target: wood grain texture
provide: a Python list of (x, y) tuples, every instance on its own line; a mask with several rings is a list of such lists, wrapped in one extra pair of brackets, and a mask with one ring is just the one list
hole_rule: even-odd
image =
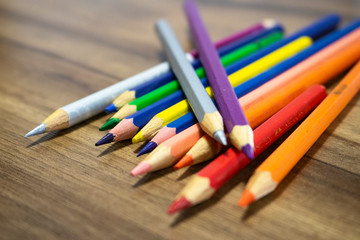
[[(96, 148), (92, 145), (104, 134), (97, 130), (109, 116), (100, 115), (68, 130), (24, 140), (23, 135), (56, 109), (165, 60), (154, 31), (154, 24), (157, 18), (163, 17), (169, 20), (185, 50), (191, 50), (191, 44), (180, 1), (70, 0), (0, 1), (0, 122), (1, 159), (0, 164), (0, 239), (241, 239), (360, 239), (360, 198), (360, 129), (358, 123), (360, 116), (360, 98), (358, 94), (300, 162), (274, 193), (256, 203), (246, 211), (237, 207), (237, 201), (241, 194), (245, 183), (258, 164), (254, 162), (215, 195), (213, 199), (179, 215), (170, 217), (166, 213), (167, 207), (192, 175), (204, 165), (180, 170), (175, 172), (170, 169), (151, 174), (139, 179), (130, 176), (129, 171), (146, 156), (137, 159), (135, 155), (141, 144), (130, 145), (130, 141), (117, 143), (109, 147)], [(339, 12), (346, 23), (359, 16), (360, 6), (359, 2), (348, 0), (291, 1), (281, 0), (208, 1), (199, 0), (198, 4), (211, 36), (215, 40), (258, 22), (261, 18), (272, 17), (284, 23), (289, 33), (330, 12)], [(259, 157), (264, 160), (273, 148)]]

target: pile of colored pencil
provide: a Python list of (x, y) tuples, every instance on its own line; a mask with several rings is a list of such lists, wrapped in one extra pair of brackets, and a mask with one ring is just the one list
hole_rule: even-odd
[[(278, 148), (256, 169), (239, 201), (239, 206), (245, 206), (275, 190), (278, 185), (356, 94), (360, 86), (360, 28), (360, 19), (338, 29), (340, 15), (330, 14), (288, 36), (283, 36), (283, 26), (274, 20), (268, 19), (227, 37), (213, 44), (193, 0), (185, 0), (184, 9), (197, 51), (193, 51), (185, 54), (166, 20), (159, 20), (156, 24), (156, 30), (169, 62), (164, 62), (152, 68), (63, 107), (58, 109), (33, 130), (24, 136), (26, 137), (70, 127), (103, 111), (110, 113), (116, 112), (99, 130), (111, 130), (95, 144), (96, 146), (129, 139), (134, 143), (150, 140), (137, 156), (151, 153), (130, 172), (134, 176), (159, 170), (172, 166), (177, 169), (215, 159), (195, 175), (178, 195), (168, 209), (170, 214), (190, 207), (208, 199), (223, 185), (286, 132), (291, 130), (295, 124), (301, 123)], [(328, 95), (323, 84), (352, 66), (355, 65)]]

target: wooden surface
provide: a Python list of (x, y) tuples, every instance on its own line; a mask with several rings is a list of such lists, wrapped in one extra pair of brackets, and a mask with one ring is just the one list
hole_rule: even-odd
[[(274, 193), (254, 204), (247, 211), (236, 206), (246, 182), (257, 163), (251, 165), (238, 175), (209, 201), (179, 215), (168, 216), (165, 210), (193, 173), (205, 165), (177, 171), (165, 170), (141, 178), (131, 177), (129, 172), (140, 160), (135, 155), (142, 145), (131, 145), (130, 141), (96, 148), (94, 144), (104, 133), (97, 130), (109, 116), (101, 115), (70, 129), (56, 133), (26, 139), (22, 136), (37, 125), (54, 110), (87, 95), (154, 65), (165, 59), (154, 31), (154, 24), (157, 18), (167, 18), (172, 25), (184, 48), (189, 50), (192, 45), (180, 1), (70, 0), (9, 0), (0, 2), (0, 118), (1, 123), (0, 202), (0, 239), (360, 239), (360, 175), (360, 127), (360, 103), (358, 94)], [(258, 1), (206, 1), (199, 1), (200, 10), (213, 40), (218, 39), (252, 24), (265, 17), (273, 17), (285, 24), (288, 34), (329, 12), (340, 12), (345, 23), (360, 16), (360, 2), (346, 0)], [(259, 158), (264, 159), (270, 151)]]

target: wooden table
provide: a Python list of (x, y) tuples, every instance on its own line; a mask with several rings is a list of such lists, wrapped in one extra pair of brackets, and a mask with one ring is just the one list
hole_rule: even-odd
[[(55, 109), (157, 64), (165, 59), (154, 31), (154, 22), (161, 17), (168, 19), (185, 49), (189, 50), (192, 46), (180, 1), (70, 0), (9, 0), (0, 2), (0, 116), (1, 120), (0, 219), (0, 239), (360, 239), (360, 163), (360, 127), (360, 103), (358, 94), (306, 155), (274, 193), (252, 205), (248, 210), (241, 209), (236, 204), (249, 177), (258, 164), (252, 164), (219, 191), (211, 200), (178, 215), (168, 216), (165, 210), (193, 173), (201, 169), (205, 164), (180, 171), (165, 170), (139, 178), (130, 176), (129, 172), (141, 159), (136, 158), (134, 153), (140, 149), (141, 144), (131, 145), (130, 141), (94, 148), (94, 144), (104, 133), (97, 130), (108, 117), (102, 114), (67, 130), (26, 139), (22, 136), (38, 124)], [(272, 17), (282, 22), (290, 33), (328, 13), (336, 11), (343, 16), (343, 24), (359, 16), (359, 2), (349, 0), (343, 1), (316, 1), (304, 0), (295, 2), (283, 0), (264, 1), (214, 1), (199, 1), (199, 7), (213, 39), (218, 39), (253, 24), (266, 17)], [(266, 158), (271, 151), (267, 151), (259, 160)]]

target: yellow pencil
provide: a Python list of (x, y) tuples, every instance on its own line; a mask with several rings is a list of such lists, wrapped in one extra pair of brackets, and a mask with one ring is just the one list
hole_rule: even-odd
[(277, 186), (285, 177), (308, 150), (316, 141), (331, 123), (340, 113), (356, 94), (360, 87), (360, 60), (338, 85), (337, 85), (325, 99), (293, 133), (256, 169), (254, 174), (250, 179), (239, 202), (239, 206), (245, 206), (275, 190)]
[[(235, 88), (239, 85), (263, 72), (282, 61), (294, 55), (298, 52), (302, 50), (311, 45), (312, 41), (310, 37), (301, 37), (296, 40), (273, 52), (234, 73), (229, 76), (229, 80), (234, 89), (235, 93), (240, 92), (241, 88)], [(135, 143), (151, 139), (159, 130), (161, 128), (167, 124), (182, 116), (191, 110), (191, 108), (187, 100), (183, 100), (178, 103), (154, 116), (144, 127), (142, 130), (141, 130), (133, 137), (132, 142)], [(212, 99), (213, 97), (213, 93), (210, 86), (205, 89)]]

